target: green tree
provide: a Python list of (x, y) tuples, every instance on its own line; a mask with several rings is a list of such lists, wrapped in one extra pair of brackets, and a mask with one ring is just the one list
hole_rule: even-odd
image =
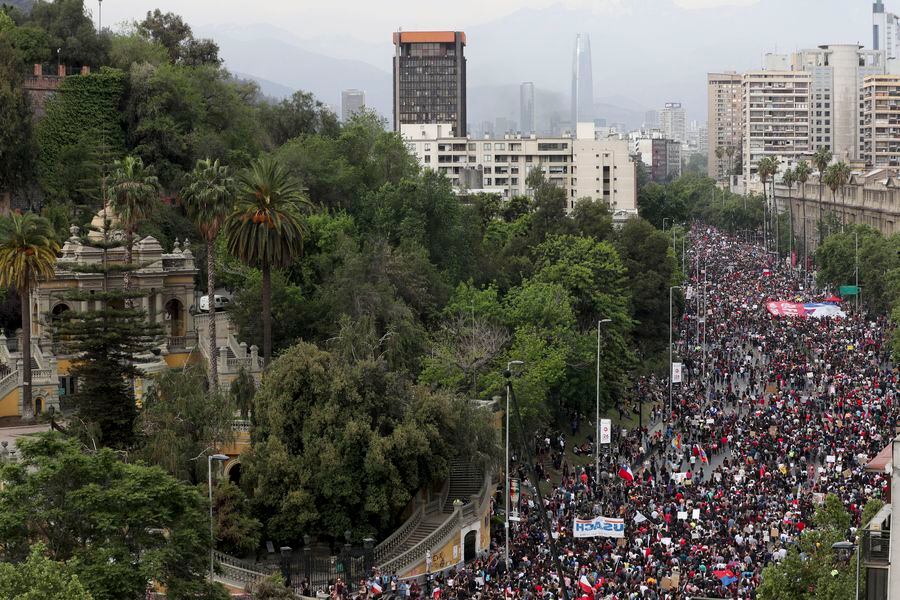
[(51, 560), (44, 555), (46, 548), (43, 544), (35, 544), (31, 549), (26, 561), (18, 564), (0, 563), (0, 595), (10, 600), (94, 600), (68, 565)]
[[(140, 224), (150, 216), (159, 198), (159, 183), (157, 178), (150, 174), (139, 157), (127, 156), (123, 160), (114, 162), (114, 169), (107, 184), (110, 198), (110, 206), (125, 234), (125, 264), (129, 266), (133, 265), (133, 245), (135, 232)], [(130, 269), (125, 269), (123, 276), (123, 286), (126, 291), (131, 289)]]
[(29, 183), (34, 171), (35, 148), (32, 127), (32, 113), (27, 93), (23, 87), (20, 64), (15, 51), (5, 40), (5, 34), (0, 34), (0, 199), (6, 193), (13, 193)]
[(209, 536), (205, 502), (197, 489), (174, 479), (157, 467), (127, 464), (112, 449), (84, 452), (76, 440), (52, 432), (19, 441), (20, 461), (2, 466), (4, 486), (0, 491), (0, 559), (7, 562), (26, 558), (34, 541), (46, 543), (49, 560), (68, 562), (72, 572), (95, 600), (137, 600), (145, 598), (148, 582), (155, 580), (166, 587), (171, 597), (222, 600), (229, 597), (221, 586), (206, 581)]
[(235, 378), (231, 383), (229, 393), (231, 398), (231, 402), (239, 412), (242, 419), (248, 419), (253, 406), (253, 402), (256, 392), (256, 383), (252, 375), (245, 369), (241, 367)]
[(329, 138), (336, 138), (340, 130), (337, 117), (331, 109), (308, 92), (297, 91), (290, 97), (276, 104), (262, 103), (259, 108), (260, 112), (259, 118), (267, 134), (269, 147), (277, 148), (294, 139), (303, 136), (319, 135)]
[(196, 484), (205, 481), (207, 464), (196, 459), (209, 447), (219, 449), (233, 441), (234, 437), (232, 427), (234, 408), (227, 395), (209, 394), (204, 387), (204, 374), (194, 366), (180, 371), (167, 371), (157, 377), (143, 401), (138, 426), (141, 436), (138, 454), (150, 463), (158, 466), (177, 479)]
[(209, 389), (214, 392), (218, 387), (217, 357), (218, 353), (215, 298), (215, 241), (233, 204), (236, 190), (235, 183), (227, 166), (220, 165), (218, 160), (206, 159), (198, 162), (189, 177), (189, 182), (182, 191), (181, 200), (189, 217), (194, 223), (206, 244), (207, 260), (208, 331), (209, 339), (208, 357)]
[(226, 220), (224, 229), (230, 253), (247, 265), (262, 269), (262, 294), (263, 354), (267, 361), (271, 361), (272, 353), (271, 272), (273, 268), (283, 268), (289, 266), (302, 251), (303, 241), (306, 231), (303, 214), (304, 207), (312, 206), (303, 193), (298, 181), (278, 162), (270, 158), (263, 158), (255, 161), (239, 178), (239, 190), (235, 210)]
[(613, 221), (611, 213), (606, 203), (588, 198), (579, 199), (571, 215), (574, 225), (574, 229), (578, 236), (593, 238), (598, 241), (603, 241), (611, 238), (613, 234)]
[(246, 556), (254, 552), (259, 545), (262, 525), (259, 521), (251, 516), (251, 507), (244, 492), (236, 485), (226, 479), (217, 483), (213, 493), (213, 510), (215, 517), (215, 525), (214, 534), (217, 548), (227, 554), (239, 556)]
[(851, 176), (851, 170), (849, 165), (841, 160), (828, 167), (825, 176), (825, 181), (832, 193), (832, 204), (835, 205), (836, 201), (835, 195), (838, 189), (841, 191), (842, 202), (841, 229), (843, 233), (846, 223), (845, 187), (849, 181)]
[(791, 257), (794, 245), (793, 242), (793, 233), (794, 229), (793, 224), (793, 206), (792, 199), (793, 187), (797, 180), (796, 175), (793, 169), (788, 168), (782, 175), (782, 184), (788, 188), (789, 229), (788, 236), (788, 256)]
[(801, 191), (802, 221), (803, 219), (802, 235), (804, 254), (804, 259), (803, 266), (804, 272), (807, 268), (807, 262), (805, 258), (808, 246), (807, 229), (806, 196), (805, 191), (805, 185), (812, 173), (812, 169), (809, 164), (804, 160), (800, 160), (796, 165), (794, 169), (795, 177)]
[(62, 65), (98, 67), (105, 64), (109, 46), (109, 37), (98, 32), (92, 19), (85, 8), (83, 0), (55, 0), (51, 2), (42, 1), (33, 4), (29, 17), (28, 24), (39, 27), (47, 32), (50, 52), (52, 57), (58, 57)]
[(47, 220), (30, 213), (23, 214), (14, 214), (0, 220), (0, 287), (14, 287), (20, 297), (22, 326), (23, 385), (22, 398), (23, 405), (22, 416), (26, 421), (34, 419), (34, 409), (31, 391), (32, 373), (31, 358), (31, 336), (32, 332), (30, 295), (39, 278), (48, 279), (53, 278), (56, 261), (56, 255), (60, 248), (50, 224)]
[(152, 12), (148, 11), (144, 20), (136, 24), (136, 32), (144, 38), (156, 43), (166, 49), (170, 62), (174, 64), (179, 63), (191, 66), (212, 65), (217, 67), (221, 62), (218, 55), (219, 47), (211, 40), (207, 39), (199, 40), (195, 39), (191, 28), (181, 17), (170, 12), (162, 13), (158, 8)]
[(452, 395), (414, 386), (400, 373), (389, 371), (383, 362), (364, 358), (354, 364), (334, 353), (325, 352), (303, 342), (282, 353), (271, 365), (256, 398), (255, 424), (252, 430), (253, 450), (247, 455), (241, 483), (250, 491), (256, 513), (266, 525), (266, 535), (277, 542), (296, 543), (306, 533), (339, 540), (347, 528), (359, 537), (390, 531), (400, 511), (421, 487), (445, 479), (453, 458), (484, 464), (496, 458), (497, 438), (487, 413)]
[(631, 298), (632, 316), (635, 322), (634, 337), (642, 357), (648, 359), (663, 351), (668, 346), (669, 287), (676, 284), (676, 272), (678, 268), (672, 248), (672, 237), (656, 229), (646, 220), (634, 218), (628, 220), (617, 233), (616, 245), (627, 275), (627, 284)]
[(284, 585), (284, 581), (280, 573), (276, 573), (260, 581), (253, 593), (252, 600), (295, 600), (296, 596), (292, 590)]
[[(824, 213), (823, 200), (823, 189), (826, 182), (826, 171), (833, 158), (833, 154), (828, 148), (823, 146), (817, 149), (812, 158), (812, 163), (818, 172), (818, 185), (819, 189), (818, 206), (819, 222), (821, 226)], [(819, 243), (825, 238), (820, 237)]]

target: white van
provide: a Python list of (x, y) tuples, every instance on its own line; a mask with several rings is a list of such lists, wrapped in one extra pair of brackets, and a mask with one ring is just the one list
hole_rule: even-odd
[[(229, 307), (231, 303), (231, 299), (226, 296), (216, 294), (214, 297), (214, 304), (216, 312), (222, 311)], [(200, 312), (209, 312), (209, 295), (205, 295), (200, 298)]]

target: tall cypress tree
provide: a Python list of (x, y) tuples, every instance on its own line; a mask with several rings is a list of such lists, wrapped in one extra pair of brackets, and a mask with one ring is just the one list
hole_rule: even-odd
[(109, 251), (123, 246), (124, 240), (113, 238), (108, 217), (102, 229), (102, 239), (81, 238), (82, 244), (102, 250), (102, 261), (98, 264), (60, 262), (61, 267), (77, 273), (100, 273), (103, 277), (102, 291), (75, 290), (61, 293), (60, 298), (71, 301), (94, 301), (94, 308), (84, 311), (66, 311), (52, 317), (51, 323), (58, 352), (73, 356), (70, 374), (77, 379), (76, 391), (72, 396), (76, 419), (72, 420), (79, 436), (90, 446), (105, 446), (123, 449), (133, 446), (137, 413), (133, 379), (141, 375), (139, 364), (156, 359), (152, 352), (162, 339), (162, 327), (149, 321), (146, 311), (128, 306), (131, 300), (146, 295), (140, 290), (110, 289), (110, 279), (142, 267), (136, 264), (109, 263)]

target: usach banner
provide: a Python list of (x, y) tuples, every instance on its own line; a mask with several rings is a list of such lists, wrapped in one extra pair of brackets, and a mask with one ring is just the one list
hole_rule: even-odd
[(624, 538), (625, 526), (623, 519), (615, 518), (597, 517), (593, 519), (581, 519), (575, 518), (573, 525), (573, 534), (575, 538), (605, 537), (618, 538)]

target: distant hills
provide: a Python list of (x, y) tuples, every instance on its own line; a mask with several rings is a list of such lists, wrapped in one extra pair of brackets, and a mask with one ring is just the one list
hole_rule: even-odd
[(34, 0), (0, 0), (0, 5), (10, 5), (26, 13), (30, 12), (31, 8), (34, 4)]

